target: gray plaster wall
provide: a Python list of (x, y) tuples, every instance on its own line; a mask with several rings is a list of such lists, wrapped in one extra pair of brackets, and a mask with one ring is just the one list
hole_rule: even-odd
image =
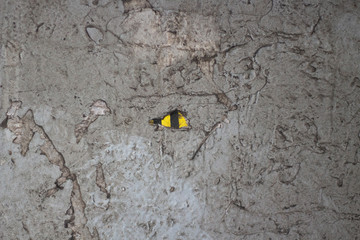
[[(360, 3), (355, 0), (305, 0), (301, 1), (279, 0), (130, 0), (22, 1), (0, 0), (0, 120), (0, 239), (236, 239), (360, 239), (360, 233), (360, 143)], [(183, 110), (192, 128), (184, 131), (153, 127), (148, 124), (149, 119), (159, 117), (174, 109)]]

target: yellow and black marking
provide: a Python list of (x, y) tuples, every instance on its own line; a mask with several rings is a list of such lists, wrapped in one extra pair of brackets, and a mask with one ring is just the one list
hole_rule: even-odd
[(187, 121), (183, 115), (179, 110), (174, 110), (174, 111), (168, 114), (162, 118), (158, 118), (152, 119), (149, 121), (150, 124), (155, 125), (159, 125), (175, 129), (188, 128), (189, 126), (188, 122)]

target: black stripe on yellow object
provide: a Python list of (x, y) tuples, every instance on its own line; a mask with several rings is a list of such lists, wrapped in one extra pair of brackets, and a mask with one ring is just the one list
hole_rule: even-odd
[(173, 111), (171, 114), (170, 112), (170, 116), (171, 128), (179, 129), (179, 114), (178, 110)]
[(152, 125), (159, 125), (170, 128), (177, 129), (189, 129), (190, 127), (187, 121), (180, 111), (179, 110), (175, 110), (173, 111), (162, 118), (158, 118), (152, 119), (148, 122)]

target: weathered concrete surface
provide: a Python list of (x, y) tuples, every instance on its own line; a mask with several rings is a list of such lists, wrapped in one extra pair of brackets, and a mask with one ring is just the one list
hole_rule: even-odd
[[(168, 0), (20, 1), (0, 0), (1, 51), (0, 66), (0, 113), (2, 124), (0, 131), (0, 239), (139, 239), (358, 239), (360, 235), (360, 163), (360, 30), (360, 4), (354, 0), (339, 1), (217, 0)], [(188, 132), (165, 129), (157, 131), (147, 123), (150, 118), (158, 117), (176, 108), (186, 112), (192, 127)], [(192, 161), (194, 152), (206, 136), (206, 140)]]

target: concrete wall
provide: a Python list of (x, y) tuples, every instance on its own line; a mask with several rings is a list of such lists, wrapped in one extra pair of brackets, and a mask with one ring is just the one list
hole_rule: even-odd
[[(360, 30), (360, 4), (354, 0), (306, 0), (302, 1), (256, 0), (130, 0), (22, 1), (0, 0), (0, 120), (0, 239), (264, 239), (358, 239), (360, 231), (360, 163)], [(163, 116), (174, 109), (183, 110), (191, 126), (187, 131), (149, 126), (149, 119)]]

